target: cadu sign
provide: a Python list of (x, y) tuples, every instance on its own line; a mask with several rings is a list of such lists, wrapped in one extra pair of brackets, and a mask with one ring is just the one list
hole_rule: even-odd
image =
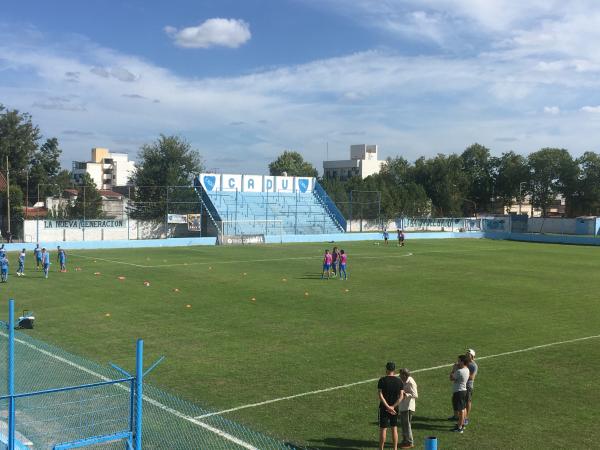
[(44, 225), (45, 229), (74, 228), (72, 229), (91, 228), (119, 228), (124, 227), (124, 220), (108, 219), (90, 219), (88, 220), (76, 219), (74, 220), (44, 220)]
[(207, 192), (229, 191), (252, 192), (272, 192), (295, 193), (307, 193), (312, 192), (314, 185), (314, 178), (310, 177), (267, 176), (258, 175), (224, 174), (204, 173), (199, 175), (200, 183)]

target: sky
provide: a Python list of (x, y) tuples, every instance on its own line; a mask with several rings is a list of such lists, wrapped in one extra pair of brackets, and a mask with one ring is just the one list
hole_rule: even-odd
[(497, 155), (512, 150), (524, 155), (548, 146), (568, 148), (575, 157), (586, 151), (600, 151), (600, 2), (593, 0), (256, 0), (143, 0), (27, 1), (2, 3), (0, 10), (0, 104), (29, 113), (45, 138), (58, 137), (63, 152), (62, 165), (69, 169), (73, 160), (89, 160), (91, 147), (108, 147), (111, 151), (128, 153), (134, 160), (141, 145), (153, 142), (160, 134), (184, 136), (202, 155), (207, 169), (227, 173), (268, 173), (268, 164), (287, 148), (298, 151), (321, 172), (323, 159), (348, 159), (350, 144), (378, 144), (381, 158), (401, 156), (413, 162), (417, 157), (462, 151), (476, 141)]

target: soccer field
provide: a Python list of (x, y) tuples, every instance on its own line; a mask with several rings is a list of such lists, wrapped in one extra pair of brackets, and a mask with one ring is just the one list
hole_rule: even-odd
[[(267, 246), (68, 251), (68, 273), (59, 273), (55, 260), (48, 281), (33, 269), (33, 255), (29, 250), (25, 277), (16, 278), (16, 254), (10, 254), (11, 272), (9, 283), (0, 286), (3, 301), (13, 296), (18, 309), (35, 310), (36, 328), (27, 333), (102, 364), (112, 362), (132, 369), (135, 338), (144, 338), (147, 362), (165, 354), (166, 359), (146, 381), (261, 432), (300, 446), (325, 449), (357, 449), (377, 447), (377, 380), (389, 359), (412, 370), (420, 391), (414, 423), (415, 441), (421, 446), (426, 436), (437, 435), (440, 448), (594, 448), (600, 441), (600, 390), (597, 385), (600, 356), (600, 248), (464, 239), (448, 240), (408, 240), (406, 247), (361, 242), (340, 244), (348, 255), (348, 281), (319, 279), (323, 250), (333, 244), (296, 244)], [(476, 349), (480, 371), (476, 383), (471, 423), (463, 435), (451, 434), (451, 385), (448, 379), (449, 365), (468, 347)]]

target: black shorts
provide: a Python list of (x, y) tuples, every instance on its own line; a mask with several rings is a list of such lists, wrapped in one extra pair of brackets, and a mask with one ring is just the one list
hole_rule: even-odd
[(473, 392), (473, 388), (471, 387), (467, 387), (467, 392), (466, 401), (467, 403), (471, 401), (472, 400)]
[(454, 392), (452, 398), (452, 402), (454, 411), (460, 411), (465, 409), (466, 408), (467, 396), (467, 391), (461, 391), (457, 392)]
[(378, 417), (379, 427), (381, 428), (398, 427), (398, 419), (399, 417), (398, 410), (396, 410), (397, 415), (390, 414), (384, 407), (380, 406), (379, 411)]

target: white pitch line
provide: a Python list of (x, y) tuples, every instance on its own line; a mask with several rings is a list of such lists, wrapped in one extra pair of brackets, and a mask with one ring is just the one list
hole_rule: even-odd
[[(320, 255), (314, 256), (291, 257), (281, 258), (271, 258), (247, 260), (236, 260), (216, 261), (208, 262), (204, 261), (200, 262), (181, 263), (150, 265), (144, 265), (102, 258), (76, 254), (71, 253), (72, 256), (118, 264), (128, 265), (141, 268), (158, 268), (180, 266), (205, 265), (230, 264), (265, 262), (272, 262), (294, 260), (316, 259), (320, 258)], [(361, 255), (353, 255), (353, 258), (360, 259), (378, 259), (401, 258), (410, 256), (414, 256), (412, 252), (407, 254), (399, 255), (365, 256)]]
[[(187, 415), (179, 411), (169, 407), (161, 403), (156, 400), (144, 395), (143, 399), (154, 406), (177, 417), (185, 420), (201, 427), (215, 434), (248, 450), (259, 450), (258, 448), (226, 432), (200, 421), (196, 418)], [(22, 344), (43, 354), (98, 378), (105, 382), (112, 380), (94, 371), (48, 351), (40, 348), (19, 338), (15, 338), (15, 342)], [(129, 391), (128, 388), (116, 383), (116, 387)], [(0, 336), (9, 337), (6, 333), (0, 332)]]
[[(365, 380), (302, 393), (273, 399), (255, 403), (240, 406), (216, 412), (209, 413), (195, 417), (195, 419), (201, 419), (213, 416), (256, 407), (287, 400), (343, 389), (355, 386), (374, 382), (379, 380), (379, 378), (373, 378)], [(516, 354), (554, 346), (577, 342), (587, 340), (600, 338), (600, 335), (594, 335), (585, 337), (539, 345), (522, 349), (516, 350), (480, 357), (477, 358), (477, 361), (487, 359)], [(453, 363), (413, 370), (412, 373), (417, 373), (452, 367)]]

